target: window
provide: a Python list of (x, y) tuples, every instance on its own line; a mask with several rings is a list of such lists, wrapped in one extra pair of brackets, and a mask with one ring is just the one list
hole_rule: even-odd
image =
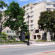
[(37, 35), (38, 39), (42, 38), (41, 37), (41, 35)]
[(25, 9), (25, 5), (23, 8)]
[(27, 22), (28, 24), (28, 21)]
[(47, 8), (47, 11), (50, 11), (51, 9), (52, 8)]
[(37, 3), (32, 4), (35, 5), (39, 3)]
[(32, 14), (31, 19), (33, 16)]
[(35, 30), (35, 33), (39, 33), (39, 30)]
[(27, 11), (29, 10), (28, 8)]
[(7, 33), (9, 33), (9, 30), (7, 30)]
[(55, 4), (52, 5), (55, 7)]
[(14, 31), (11, 32), (14, 33)]
[(26, 15), (29, 15), (29, 13), (26, 13)]
[(52, 5), (48, 3), (47, 5), (49, 6)]
[(55, 10), (54, 8), (53, 10)]
[(35, 12), (33, 11), (29, 12), (31, 13)]
[(34, 39), (36, 39), (36, 35), (34, 35)]
[(11, 31), (10, 32), (11, 34)]
[(33, 20), (29, 21), (32, 23), (33, 23)]
[(33, 24), (29, 27), (33, 28)]
[(14, 31), (7, 30), (7, 33), (14, 33)]
[(30, 30), (33, 31), (33, 29)]
[(33, 9), (33, 7), (29, 8), (32, 9)]
[(1, 11), (0, 11), (1, 14), (3, 12)]

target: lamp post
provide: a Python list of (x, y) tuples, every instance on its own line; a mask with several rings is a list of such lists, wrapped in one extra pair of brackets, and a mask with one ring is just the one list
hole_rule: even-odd
[(30, 18), (29, 14), (27, 18), (28, 18), (28, 38), (27, 45), (30, 45), (29, 40), (30, 37), (29, 32), (29, 16)]

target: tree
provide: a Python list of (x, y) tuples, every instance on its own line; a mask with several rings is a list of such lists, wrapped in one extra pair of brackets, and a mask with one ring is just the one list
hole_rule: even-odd
[(51, 33), (55, 33), (55, 12), (53, 11), (43, 11), (45, 12), (41, 12), (40, 18), (38, 22), (39, 26), (40, 29), (50, 31)]
[[(3, 17), (2, 11), (0, 11), (0, 33), (1, 35), (2, 27), (4, 21), (2, 21), (2, 17)], [(1, 0), (0, 3), (0, 9), (2, 9), (8, 5), (6, 4), (5, 3), (5, 2)]]
[(0, 8), (2, 9), (8, 5), (3, 1), (1, 0), (0, 3)]
[(6, 33), (5, 32), (1, 32), (1, 41), (3, 42), (7, 41), (7, 37), (8, 37)]
[(24, 18), (23, 18), (25, 13), (24, 8), (23, 10), (20, 6), (19, 8), (19, 4), (13, 1), (14, 2), (11, 2), (9, 6), (8, 6), (6, 11), (5, 9), (5, 16), (7, 19), (5, 23), (4, 24), (5, 28), (7, 26), (10, 28), (12, 28), (10, 29), (16, 31), (17, 36), (21, 28), (21, 31), (27, 31), (27, 26), (25, 22), (24, 23)]

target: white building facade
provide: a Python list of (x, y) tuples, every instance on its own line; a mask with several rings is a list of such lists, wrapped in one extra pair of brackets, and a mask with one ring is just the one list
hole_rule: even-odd
[(38, 26), (38, 22), (40, 15), (40, 13), (44, 11), (51, 10), (51, 11), (55, 10), (55, 3), (53, 2), (48, 2), (42, 1), (44, 2), (35, 3), (31, 3), (24, 6), (23, 7), (25, 10), (25, 14), (24, 19), (25, 17), (25, 21), (28, 25), (28, 17), (27, 19), (28, 15), (30, 16), (29, 19), (29, 26), (30, 38), (31, 40), (35, 40), (42, 39), (42, 34), (45, 32), (41, 30), (39, 30)]

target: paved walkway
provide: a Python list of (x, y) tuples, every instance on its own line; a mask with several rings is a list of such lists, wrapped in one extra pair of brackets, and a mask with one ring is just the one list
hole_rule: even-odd
[[(5, 45), (0, 45), (0, 49), (3, 48), (10, 48), (13, 47), (11, 48), (16, 47), (14, 48), (21, 47), (28, 47), (27, 44), (3, 44)], [(29, 45), (31, 46), (29, 47), (38, 46), (44, 46), (51, 45), (55, 45), (55, 42), (37, 42)], [(27, 55), (55, 55), (55, 50), (52, 51), (42, 52), (38, 53), (30, 54)]]
[(55, 45), (55, 42), (38, 42), (31, 44), (31, 45), (35, 46), (33, 45), (38, 46), (44, 46), (51, 45)]
[[(0, 48), (4, 48), (15, 47), (27, 47), (27, 44), (0, 44)], [(44, 46), (51, 45), (55, 45), (55, 42), (37, 42), (29, 45), (30, 47), (33, 46)]]
[(28, 45), (24, 44), (3, 44), (5, 45), (0, 45), (0, 49), (5, 48), (13, 48), (22, 47), (26, 47)]
[(54, 51), (50, 51), (38, 53), (32, 54), (28, 54), (31, 55), (55, 55), (55, 49)]

